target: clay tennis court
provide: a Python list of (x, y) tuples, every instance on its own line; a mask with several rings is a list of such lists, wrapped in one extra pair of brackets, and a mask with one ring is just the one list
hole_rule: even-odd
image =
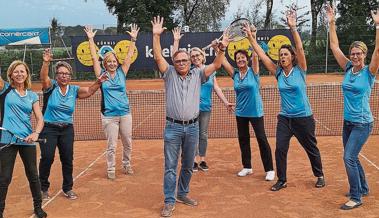
[[(224, 138), (210, 139), (207, 154), (207, 159), (210, 169), (207, 173), (199, 171), (192, 176), (190, 196), (200, 201), (198, 207), (190, 207), (177, 203), (173, 217), (289, 217), (293, 218), (308, 217), (378, 217), (379, 211), (379, 135), (372, 135), (362, 150), (360, 159), (363, 166), (371, 189), (368, 197), (363, 198), (363, 207), (350, 211), (341, 211), (338, 207), (348, 199), (344, 196), (348, 189), (347, 178), (342, 158), (343, 153), (341, 136), (329, 136), (317, 138), (322, 157), (327, 187), (320, 189), (314, 188), (315, 179), (312, 175), (309, 160), (295, 138), (291, 139), (291, 145), (288, 157), (288, 187), (278, 192), (268, 191), (274, 182), (263, 181), (265, 175), (255, 139), (251, 139), (252, 147), (252, 161), (254, 173), (249, 176), (241, 178), (235, 175), (241, 168), (240, 152), (237, 138)], [(50, 193), (53, 197), (49, 202), (45, 202), (44, 207), (50, 217), (74, 218), (97, 217), (159, 217), (163, 201), (162, 185), (163, 181), (163, 140), (133, 140), (133, 147), (132, 162), (135, 172), (133, 176), (121, 174), (121, 163), (117, 169), (116, 180), (111, 181), (106, 178), (106, 163), (103, 155), (106, 147), (106, 142), (102, 140), (94, 141), (75, 141), (74, 170), (74, 189), (79, 196), (79, 200), (71, 201), (66, 199), (60, 191), (62, 181), (60, 163), (58, 153), (52, 169), (50, 179), (51, 184)], [(18, 157), (6, 202), (5, 217), (32, 217), (32, 203), (31, 196), (20, 158)], [(129, 80), (128, 85), (129, 90), (154, 89), (163, 89), (163, 84), (161, 80), (143, 80), (135, 81)], [(311, 75), (307, 77), (309, 83), (340, 82), (343, 77), (336, 75)], [(220, 78), (219, 83), (224, 89), (233, 86), (230, 78)], [(274, 77), (262, 77), (262, 85), (275, 85)], [(273, 155), (275, 147), (275, 138), (269, 139)], [(85, 127), (91, 132), (91, 121), (87, 120)], [(120, 157), (121, 147), (119, 142), (117, 157), (120, 164)], [(324, 105), (311, 105), (316, 109)], [(323, 128), (322, 121), (316, 128)], [(343, 125), (341, 116), (339, 125)], [(100, 120), (100, 116), (92, 119)], [(378, 96), (378, 92), (371, 95)], [(150, 128), (143, 131), (149, 132)]]

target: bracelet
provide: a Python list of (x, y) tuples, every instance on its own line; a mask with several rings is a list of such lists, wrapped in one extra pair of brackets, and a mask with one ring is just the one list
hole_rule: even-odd
[(131, 38), (131, 42), (136, 42), (137, 39), (135, 38)]
[(296, 27), (290, 27), (290, 29), (292, 32), (296, 32), (297, 31)]
[(40, 132), (35, 131), (34, 133), (38, 134), (39, 136), (40, 134)]

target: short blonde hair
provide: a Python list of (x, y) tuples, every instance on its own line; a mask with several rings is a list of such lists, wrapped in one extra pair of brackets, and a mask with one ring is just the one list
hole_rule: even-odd
[(64, 61), (58, 61), (55, 65), (55, 73), (57, 73), (57, 72), (60, 67), (64, 67), (67, 68), (70, 73), (74, 73), (73, 72), (72, 68), (70, 64)]
[(109, 59), (111, 56), (112, 55), (114, 56), (117, 61), (118, 64), (117, 54), (116, 56), (116, 53), (113, 51), (108, 51), (108, 52), (104, 54), (104, 57), (102, 63), (104, 69), (105, 69), (106, 63)]
[(25, 67), (27, 73), (27, 77), (25, 81), (24, 82), (24, 89), (30, 89), (31, 87), (31, 79), (30, 70), (27, 64), (24, 62), (20, 60), (16, 60), (12, 62), (8, 68), (7, 73), (7, 78), (9, 83), (13, 88), (14, 86), (14, 82), (12, 78), (11, 79), (11, 75), (14, 71), (17, 66), (22, 65)]
[(190, 52), (191, 55), (192, 51), (197, 51), (203, 56), (203, 60), (202, 63), (205, 64), (206, 60), (206, 56), (205, 52), (201, 49), (197, 47), (193, 47)]
[(366, 55), (368, 51), (367, 45), (364, 42), (360, 41), (355, 41), (350, 45), (349, 52), (350, 53), (352, 52), (350, 51), (354, 48), (357, 48), (361, 50), (362, 50), (362, 52)]

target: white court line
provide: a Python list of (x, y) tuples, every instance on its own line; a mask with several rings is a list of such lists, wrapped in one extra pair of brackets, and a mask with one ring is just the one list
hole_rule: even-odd
[[(367, 157), (362, 154), (364, 152), (360, 152), (359, 155), (359, 156), (363, 157), (366, 161), (379, 171), (379, 167), (372, 161), (367, 158)], [(316, 122), (318, 122), (321, 126), (325, 128), (329, 131), (333, 131), (332, 130), (328, 128), (328, 127), (317, 120), (315, 119), (317, 118), (314, 118)], [(342, 140), (340, 139), (338, 140), (342, 142)]]
[[(106, 151), (105, 151), (100, 155), (93, 161), (88, 165), (88, 167), (78, 174), (73, 180), (74, 181), (75, 181), (90, 169), (100, 158), (106, 154)], [(63, 192), (62, 189), (59, 191), (45, 203), (42, 206), (42, 208), (44, 208), (59, 196)], [(148, 116), (143, 120), (134, 128), (132, 129), (134, 130), (139, 127), (143, 123), (147, 120), (155, 113), (159, 110), (157, 109), (154, 111)], [(28, 218), (35, 218), (35, 217), (34, 213), (33, 215)]]

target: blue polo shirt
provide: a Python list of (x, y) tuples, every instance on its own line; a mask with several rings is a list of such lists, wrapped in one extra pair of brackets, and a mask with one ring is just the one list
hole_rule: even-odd
[[(102, 95), (101, 104), (101, 111), (104, 116), (108, 117), (119, 116), (123, 116), (129, 114), (130, 112), (129, 102), (126, 91), (126, 76), (121, 67), (121, 66), (116, 69), (114, 79), (108, 74), (109, 79), (101, 84), (101, 91)], [(108, 73), (107, 71), (102, 73)]]
[(278, 88), (280, 93), (281, 99), (281, 110), (279, 114), (288, 117), (292, 118), (299, 117), (306, 117), (312, 115), (312, 112), (308, 97), (307, 98), (306, 83), (305, 79), (306, 73), (297, 65), (293, 67), (290, 73), (287, 77), (281, 67), (277, 67), (276, 76), (278, 83)]
[[(1, 98), (0, 107), (4, 110), (1, 118), (2, 122), (2, 127), (9, 130), (16, 135), (20, 137), (24, 138), (32, 133), (31, 116), (33, 109), (33, 104), (39, 101), (38, 95), (30, 90), (26, 90), (25, 96), (21, 96), (16, 90), (12, 88), (7, 94), (6, 91), (10, 86), (8, 82), (4, 82), (4, 86), (0, 93)], [(20, 143), (16, 143), (19, 145), (29, 145), (34, 146), (34, 144)]]
[(212, 96), (214, 85), (214, 81), (216, 73), (215, 71), (210, 77), (209, 75), (208, 81), (204, 83), (201, 85), (200, 100), (200, 111), (206, 112), (210, 112), (212, 107)]
[(51, 80), (51, 86), (44, 91), (44, 105), (43, 109), (44, 117), (44, 121), (46, 122), (73, 123), (73, 113), (75, 109), (76, 101), (78, 97), (78, 92), (80, 87), (75, 85), (67, 85), (67, 93), (62, 93), (58, 84), (56, 80)]
[(344, 119), (348, 121), (362, 123), (370, 123), (374, 121), (370, 107), (370, 99), (371, 91), (374, 85), (375, 79), (375, 75), (369, 72), (369, 68), (370, 67), (366, 66), (359, 71), (354, 74), (352, 71), (353, 67), (350, 61), (346, 64), (344, 79), (342, 83), (342, 87), (344, 99)]
[(261, 117), (264, 115), (262, 98), (260, 94), (260, 79), (259, 74), (257, 74), (249, 67), (246, 74), (244, 78), (240, 79), (240, 72), (236, 69), (232, 77), (234, 82), (234, 88), (236, 95), (236, 102), (235, 115), (242, 117)]

